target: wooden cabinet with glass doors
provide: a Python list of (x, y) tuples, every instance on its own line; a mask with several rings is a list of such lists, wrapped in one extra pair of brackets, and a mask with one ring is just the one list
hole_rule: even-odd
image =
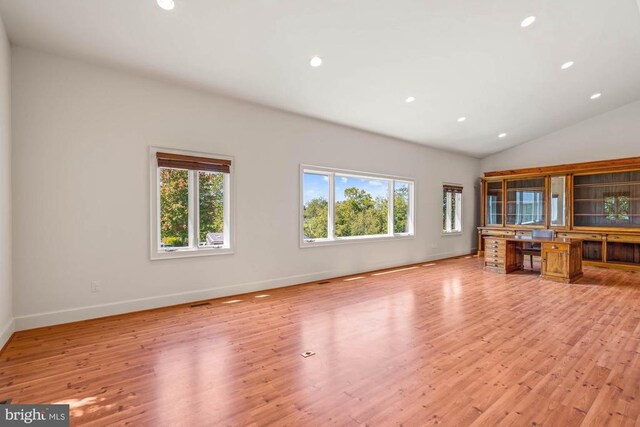
[(533, 228), (554, 228), (557, 237), (582, 239), (583, 264), (618, 268), (640, 270), (640, 157), (622, 159), (490, 172), (486, 172), (482, 178), (481, 223), (479, 228), (479, 256), (484, 253), (482, 236), (530, 235)]

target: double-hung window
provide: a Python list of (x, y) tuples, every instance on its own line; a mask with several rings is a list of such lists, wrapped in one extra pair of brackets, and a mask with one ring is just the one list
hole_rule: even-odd
[(443, 234), (462, 233), (462, 197), (463, 187), (458, 185), (449, 185), (443, 185), (442, 213), (442, 230)]
[(364, 239), (405, 237), (414, 235), (414, 181), (410, 179), (384, 175), (355, 172), (308, 166), (301, 166), (301, 243), (303, 247)]
[(209, 255), (232, 252), (231, 204), (231, 179), (232, 159), (226, 156), (158, 149), (151, 149), (151, 159), (152, 203), (151, 258), (156, 259), (200, 255)]

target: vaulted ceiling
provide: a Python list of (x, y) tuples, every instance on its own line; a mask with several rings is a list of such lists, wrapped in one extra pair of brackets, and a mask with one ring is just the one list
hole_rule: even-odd
[[(242, 99), (410, 141), (482, 157), (640, 99), (640, 11), (636, 0), (397, 0), (391, 1), (345, 0), (176, 0), (173, 11), (162, 10), (154, 0), (0, 0), (0, 12), (12, 43), (167, 78)], [(310, 59), (316, 55), (323, 59), (321, 67), (310, 67)], [(529, 15), (537, 18), (529, 27), (521, 27), (521, 23)], [(570, 60), (575, 64), (564, 70), (560, 67)]]

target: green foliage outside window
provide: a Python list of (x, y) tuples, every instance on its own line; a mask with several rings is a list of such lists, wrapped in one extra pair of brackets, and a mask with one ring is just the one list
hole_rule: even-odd
[(382, 234), (387, 234), (388, 214), (388, 201), (380, 197), (374, 199), (369, 193), (364, 190), (353, 187), (344, 190), (345, 200), (336, 203), (335, 212), (335, 233), (336, 237), (360, 236)]
[(222, 233), (224, 229), (224, 173), (198, 172), (199, 178), (199, 242), (206, 243), (206, 235), (211, 232), (216, 233)]
[[(366, 190), (351, 187), (344, 190), (345, 200), (337, 202), (335, 206), (335, 237), (359, 236), (387, 234), (388, 230), (388, 199), (380, 197), (373, 198)], [(304, 234), (307, 239), (328, 238), (328, 201), (324, 198), (314, 198), (304, 206)], [(394, 192), (394, 233), (408, 233), (409, 191), (409, 186), (398, 186)]]
[[(188, 209), (189, 205), (189, 171), (177, 169), (160, 168), (160, 207), (161, 241), (164, 247), (189, 247)], [(222, 233), (224, 225), (224, 174), (220, 173), (198, 172), (199, 198), (199, 242), (206, 242), (206, 235), (211, 232)]]
[(308, 203), (304, 208), (304, 235), (308, 238), (316, 239), (317, 238), (328, 238), (328, 201), (324, 198), (315, 198)]
[(162, 168), (160, 171), (160, 209), (161, 241), (165, 246), (174, 247), (186, 247), (189, 243), (188, 216), (188, 170), (168, 169)]

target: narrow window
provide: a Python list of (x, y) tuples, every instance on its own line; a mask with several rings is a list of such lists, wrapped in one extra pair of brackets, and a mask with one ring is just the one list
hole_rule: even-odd
[(462, 230), (462, 197), (463, 187), (456, 185), (443, 185), (442, 216), (442, 229), (444, 234), (455, 233), (460, 233)]

